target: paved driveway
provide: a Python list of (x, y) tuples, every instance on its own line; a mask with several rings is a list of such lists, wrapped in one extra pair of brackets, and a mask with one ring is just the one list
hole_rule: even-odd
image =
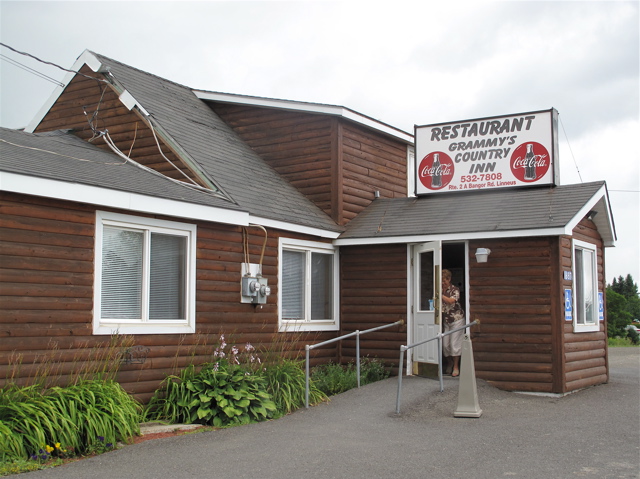
[(457, 403), (457, 379), (446, 378), (444, 393), (439, 393), (438, 381), (412, 377), (403, 379), (401, 415), (395, 415), (397, 378), (392, 378), (336, 396), (328, 403), (297, 412), (279, 420), (229, 429), (149, 441), (57, 468), (25, 474), (24, 478), (104, 479), (133, 478), (250, 478), (254, 479), (307, 478), (471, 478), (475, 479), (518, 478), (564, 479), (571, 478), (640, 478), (640, 348), (616, 348), (610, 349), (611, 379), (609, 384), (595, 387), (561, 398), (515, 394), (497, 390), (478, 380), (478, 399), (484, 414), (479, 418), (453, 418)]

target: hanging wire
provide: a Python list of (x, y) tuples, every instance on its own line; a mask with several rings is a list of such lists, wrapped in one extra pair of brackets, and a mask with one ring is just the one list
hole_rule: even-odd
[(11, 142), (4, 139), (0, 139), (0, 142), (4, 143), (20, 148), (37, 151), (80, 161), (84, 162), (95, 163), (106, 165), (123, 165), (127, 162), (104, 162), (71, 156), (44, 149), (22, 145)]
[(36, 70), (12, 59), (3, 54), (0, 54), (0, 58), (1, 58), (11, 64), (28, 72), (45, 80), (55, 84), (61, 87), (64, 87), (64, 84), (55, 79)]
[(162, 157), (178, 171), (188, 180), (195, 185), (198, 184), (191, 178), (181, 169), (165, 156), (163, 152), (159, 142), (157, 138), (150, 115), (148, 118), (148, 123), (150, 127), (157, 146), (160, 153)]
[(208, 194), (212, 196), (219, 197), (214, 191), (196, 184), (190, 184), (167, 176), (153, 169), (139, 163), (125, 155), (116, 145), (109, 135), (108, 130), (104, 130), (101, 134), (101, 136), (113, 152), (124, 160), (143, 170), (189, 189), (196, 190)]
[(96, 107), (91, 116), (89, 117), (86, 108), (86, 106), (82, 106), (83, 111), (85, 116), (93, 133), (93, 137), (87, 140), (91, 142), (95, 139), (101, 136), (101, 132), (97, 129), (97, 124), (93, 124), (97, 121), (98, 114), (107, 89), (107, 84), (102, 89), (101, 95)]
[(263, 260), (267, 242), (268, 236), (267, 230), (262, 226), (257, 224), (250, 224), (250, 226), (256, 227), (262, 229), (265, 235), (265, 236), (261, 252), (259, 263), (258, 275), (262, 276), (262, 268)]
[(134, 137), (130, 148), (127, 156), (130, 157), (133, 148), (137, 137), (138, 126), (138, 122), (136, 122), (135, 125)]
[(574, 155), (573, 154), (569, 140), (561, 118), (559, 114), (558, 117), (560, 121), (560, 124), (565, 135), (566, 140), (572, 157), (581, 183), (583, 183), (583, 180)]
[(0, 46), (7, 48), (16, 53), (32, 58), (41, 63), (53, 66), (61, 70), (72, 73), (101, 82), (105, 83), (109, 83), (107, 80), (101, 79), (88, 75), (69, 69), (63, 67), (54, 63), (43, 60), (31, 54), (24, 52), (18, 50), (4, 43), (0, 42)]
[(245, 267), (245, 274), (250, 276), (250, 265), (249, 250), (248, 233), (246, 227), (243, 227), (242, 230), (243, 239), (242, 237), (243, 247), (243, 252)]

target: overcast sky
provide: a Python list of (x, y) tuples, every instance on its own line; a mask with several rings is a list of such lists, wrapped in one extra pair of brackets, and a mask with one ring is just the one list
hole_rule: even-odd
[[(114, 2), (0, 1), (1, 42), (68, 69), (85, 48), (196, 89), (341, 105), (412, 133), (415, 124), (421, 125), (554, 108), (560, 112), (560, 176), (562, 184), (607, 180), (618, 236), (617, 247), (607, 249), (607, 280), (629, 273), (640, 282), (639, 231), (640, 202), (639, 31), (639, 2), (439, 1), (241, 2)], [(0, 126), (14, 128), (27, 126), (56, 86), (6, 61), (16, 61), (60, 81), (66, 73), (1, 47)]]

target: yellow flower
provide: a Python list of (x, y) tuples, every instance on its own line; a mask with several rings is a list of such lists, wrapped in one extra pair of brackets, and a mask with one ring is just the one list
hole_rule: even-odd
[(45, 449), (47, 452), (47, 453), (51, 453), (54, 449), (54, 448), (48, 445), (47, 446), (46, 444)]
[(56, 449), (60, 449), (61, 445), (59, 442), (58, 443), (54, 443), (56, 444), (54, 445)]

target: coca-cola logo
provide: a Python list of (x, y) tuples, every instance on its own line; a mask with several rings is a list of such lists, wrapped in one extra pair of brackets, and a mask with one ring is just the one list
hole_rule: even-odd
[(510, 165), (513, 175), (519, 180), (525, 182), (534, 182), (544, 177), (550, 166), (550, 156), (547, 150), (542, 144), (535, 142), (528, 142), (520, 145), (515, 149), (511, 156)]
[(431, 190), (438, 190), (447, 186), (452, 180), (454, 173), (454, 162), (446, 153), (437, 151), (430, 153), (424, 157), (420, 163), (418, 170), (418, 178), (422, 185)]

